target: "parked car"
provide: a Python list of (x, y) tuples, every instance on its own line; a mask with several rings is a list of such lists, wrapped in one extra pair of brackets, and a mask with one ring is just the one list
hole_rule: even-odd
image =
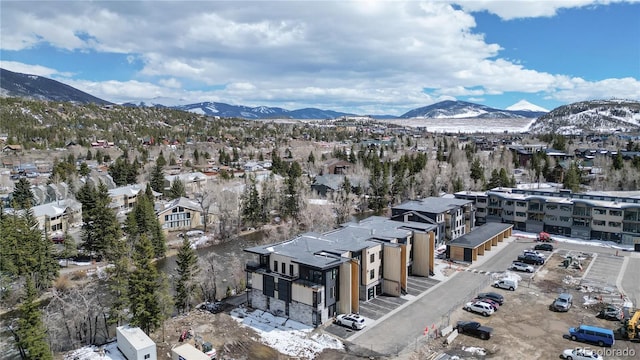
[(476, 301), (474, 302), (469, 302), (465, 304), (464, 309), (468, 311), (478, 313), (483, 315), (484, 316), (488, 316), (493, 315), (494, 311), (493, 307), (489, 304), (485, 302), (481, 301)]
[(534, 246), (534, 250), (551, 251), (553, 251), (553, 244), (543, 243), (542, 244), (538, 244)]
[(541, 265), (545, 262), (544, 258), (531, 254), (527, 254), (529, 255), (522, 255), (518, 256), (517, 261), (522, 262), (528, 264), (537, 265)]
[(491, 336), (493, 328), (486, 326), (482, 326), (479, 322), (473, 321), (458, 321), (456, 327), (456, 328), (461, 335), (463, 333), (478, 337), (484, 340), (488, 340)]
[(527, 272), (531, 273), (535, 271), (534, 267), (530, 265), (523, 263), (524, 262), (514, 261), (509, 269), (517, 271)]
[(571, 308), (573, 296), (571, 294), (565, 293), (561, 293), (555, 300), (551, 306), (551, 309), (555, 311), (563, 312), (567, 312)]
[(515, 291), (517, 289), (518, 285), (518, 284), (517, 280), (509, 279), (502, 279), (493, 283), (494, 288), (499, 288), (506, 289), (511, 291)]
[(477, 297), (471, 301), (480, 301), (485, 302), (492, 306), (494, 309), (494, 311), (497, 311), (499, 309), (500, 305), (498, 302), (489, 298), (484, 298)]
[(504, 297), (500, 294), (493, 292), (487, 292), (483, 293), (479, 293), (477, 296), (477, 298), (488, 298), (495, 301), (500, 305), (503, 305), (504, 301)]
[(567, 349), (559, 356), (563, 359), (574, 360), (601, 360), (604, 358), (592, 350), (577, 348), (575, 349)]
[(358, 314), (351, 313), (349, 314), (341, 314), (336, 317), (335, 323), (342, 326), (349, 327), (355, 330), (360, 330), (365, 327), (365, 321), (364, 317), (363, 317)]
[(597, 316), (604, 319), (611, 320), (615, 320), (622, 321), (624, 318), (624, 313), (622, 309), (613, 305), (608, 304), (610, 305), (605, 306), (598, 314)]
[(535, 250), (524, 250), (523, 253), (523, 255), (534, 255), (542, 258), (545, 259), (546, 257), (544, 254), (539, 252)]

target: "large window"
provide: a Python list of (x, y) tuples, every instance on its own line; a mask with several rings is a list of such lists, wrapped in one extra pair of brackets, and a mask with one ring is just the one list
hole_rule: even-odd
[(370, 256), (370, 263), (373, 263), (375, 260), (375, 253), (371, 253)]
[(373, 269), (371, 270), (370, 271), (370, 275), (369, 273), (370, 279), (374, 279), (375, 277), (375, 270)]
[(593, 220), (593, 225), (596, 226), (605, 226), (606, 222), (603, 220)]
[(606, 209), (596, 208), (594, 208), (593, 211), (594, 214), (601, 215), (606, 215)]
[(609, 210), (609, 215), (618, 217), (621, 216), (622, 216), (622, 211), (620, 210)]
[(278, 269), (278, 261), (276, 260), (274, 260), (273, 265), (274, 263), (273, 270), (274, 271), (276, 271), (277, 273)]

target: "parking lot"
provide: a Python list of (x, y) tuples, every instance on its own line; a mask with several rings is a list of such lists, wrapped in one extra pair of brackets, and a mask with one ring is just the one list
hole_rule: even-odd
[[(359, 314), (367, 319), (367, 326), (374, 326), (376, 321), (406, 303), (411, 299), (419, 295), (440, 282), (431, 278), (413, 276), (409, 276), (407, 294), (401, 297), (388, 296), (384, 295), (376, 297), (376, 298), (367, 302), (360, 301), (360, 305)], [(324, 330), (341, 338), (345, 339), (354, 334), (354, 330), (334, 324), (330, 324)]]
[[(595, 316), (605, 302), (619, 296), (615, 291), (615, 282), (622, 263), (621, 259), (608, 256), (594, 256), (589, 252), (587, 257), (578, 260), (586, 267), (582, 269), (573, 266), (565, 267), (564, 258), (569, 254), (575, 257), (577, 253), (564, 250), (554, 251), (543, 266), (538, 269), (531, 282), (522, 282), (519, 288), (514, 292), (487, 287), (485, 291), (494, 291), (504, 295), (505, 302), (496, 313), (488, 317), (460, 310), (455, 313), (452, 323), (461, 320), (473, 320), (494, 329), (492, 339), (485, 341), (462, 334), (446, 350), (451, 354), (464, 354), (463, 347), (480, 347), (486, 349), (486, 356), (471, 355), (461, 358), (520, 359), (556, 359), (564, 349), (584, 347), (599, 351), (604, 354), (606, 359), (630, 359), (629, 354), (630, 349), (637, 357), (640, 352), (640, 344), (618, 339), (612, 348), (600, 348), (595, 345), (575, 342), (564, 337), (570, 327), (586, 324), (615, 330), (622, 325), (619, 321), (604, 320)], [(560, 292), (567, 292), (573, 295), (573, 305), (568, 312), (553, 312), (549, 307)], [(604, 284), (599, 288), (593, 288), (590, 284)]]

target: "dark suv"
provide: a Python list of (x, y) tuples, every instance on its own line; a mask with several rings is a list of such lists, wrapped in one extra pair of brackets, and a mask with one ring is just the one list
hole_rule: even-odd
[(476, 298), (477, 299), (487, 298), (492, 300), (496, 302), (500, 305), (502, 305), (504, 301), (504, 297), (500, 294), (493, 292), (487, 292), (485, 293), (479, 293)]
[(553, 245), (546, 243), (541, 243), (543, 244), (539, 244), (535, 245), (534, 250), (551, 251), (553, 251)]
[(540, 265), (544, 264), (545, 260), (542, 258), (538, 256), (531, 254), (525, 254), (527, 255), (522, 255), (518, 256), (517, 261), (519, 261), (528, 264), (536, 265)]

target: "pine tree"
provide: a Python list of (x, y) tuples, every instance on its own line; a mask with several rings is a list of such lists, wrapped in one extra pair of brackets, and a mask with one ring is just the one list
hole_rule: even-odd
[(369, 206), (373, 211), (378, 212), (385, 208), (387, 205), (387, 196), (389, 188), (388, 179), (388, 170), (380, 162), (379, 158), (375, 157), (372, 160), (372, 166), (369, 183), (370, 185), (369, 194), (371, 197)]
[(20, 316), (18, 320), (18, 328), (16, 331), (18, 338), (17, 344), (24, 359), (35, 359), (42, 360), (53, 359), (52, 353), (46, 338), (46, 329), (42, 321), (42, 316), (37, 303), (37, 295), (35, 287), (31, 278), (27, 275), (25, 284), (26, 296), (19, 308)]
[(131, 243), (135, 243), (140, 235), (146, 235), (151, 241), (154, 251), (154, 257), (160, 258), (165, 256), (166, 252), (166, 239), (154, 210), (153, 203), (153, 199), (145, 194), (138, 197), (138, 200), (127, 217), (126, 226), (128, 236)]
[(577, 164), (572, 163), (569, 169), (566, 173), (563, 180), (563, 186), (565, 189), (569, 189), (575, 192), (579, 191), (581, 181), (580, 177), (580, 173)]
[(121, 230), (115, 214), (110, 207), (111, 202), (106, 185), (101, 182), (97, 189), (90, 190), (84, 187), (78, 192), (82, 195), (78, 198), (83, 204), (83, 245), (84, 249), (97, 256), (104, 256), (109, 260), (117, 259), (121, 255), (114, 246), (121, 237)]
[(471, 165), (471, 172), (470, 177), (475, 181), (473, 182), (483, 181), (484, 179), (484, 167), (482, 166), (480, 161), (478, 157), (475, 157)]
[(167, 162), (163, 155), (162, 150), (156, 160), (156, 165), (160, 167), (160, 168), (164, 167), (167, 163)]
[(618, 170), (622, 169), (624, 167), (624, 163), (622, 155), (620, 150), (618, 150), (617, 153), (613, 159), (613, 161), (612, 165), (613, 169)]
[(187, 312), (190, 311), (191, 303), (195, 289), (196, 289), (195, 278), (199, 271), (197, 255), (195, 251), (191, 246), (189, 240), (185, 237), (178, 253), (176, 261), (177, 267), (176, 271), (178, 276), (175, 287), (176, 292), (174, 302), (179, 311)]
[(180, 197), (185, 197), (186, 195), (186, 191), (184, 183), (177, 177), (175, 177), (170, 189), (168, 195), (170, 199), (176, 199)]
[(121, 258), (114, 261), (113, 266), (106, 269), (108, 275), (107, 280), (107, 286), (108, 290), (111, 295), (108, 320), (109, 324), (121, 325), (126, 319), (127, 315), (126, 311), (129, 304), (128, 294), (129, 278), (130, 273), (129, 272), (130, 263), (129, 256), (122, 256)]
[(128, 291), (129, 307), (131, 316), (130, 325), (139, 327), (147, 334), (156, 329), (160, 324), (162, 317), (159, 300), (159, 296), (161, 292), (159, 277), (158, 272), (153, 261), (153, 247), (148, 237), (143, 234), (137, 243), (133, 255), (133, 264), (135, 269), (131, 272), (128, 282)]
[(151, 173), (150, 184), (153, 190), (160, 193), (164, 193), (164, 176), (162, 168), (163, 167), (157, 161), (155, 165), (153, 168)]
[(296, 220), (298, 219), (298, 213), (300, 209), (298, 185), (298, 180), (302, 172), (300, 165), (295, 160), (288, 169), (287, 177), (285, 180), (285, 188), (281, 213), (283, 216), (287, 218), (291, 217)]
[(25, 178), (20, 178), (15, 184), (14, 190), (12, 194), (14, 208), (19, 209), (28, 209), (35, 205), (35, 198), (31, 190), (31, 185), (29, 181)]
[(245, 188), (245, 192), (241, 205), (241, 210), (242, 216), (244, 221), (253, 226), (255, 226), (261, 221), (262, 215), (261, 202), (259, 194), (257, 189), (256, 184), (255, 178), (252, 177), (249, 185)]

